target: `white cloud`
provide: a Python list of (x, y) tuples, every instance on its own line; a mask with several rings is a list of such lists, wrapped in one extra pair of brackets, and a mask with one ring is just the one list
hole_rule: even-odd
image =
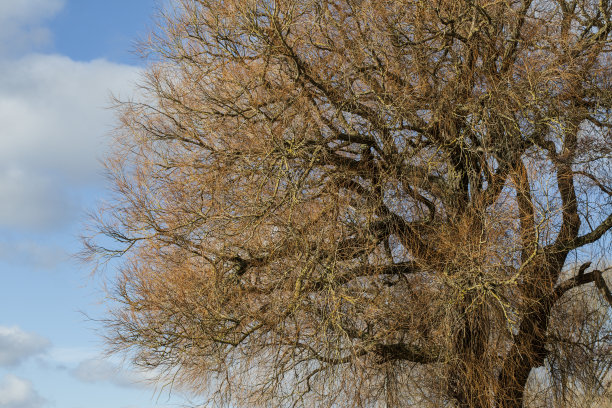
[(109, 383), (119, 387), (129, 388), (134, 387), (144, 387), (150, 384), (154, 377), (145, 372), (125, 369), (118, 365), (104, 359), (98, 358), (83, 360), (78, 366), (71, 371), (72, 376), (84, 382), (91, 383)]
[(108, 109), (110, 92), (122, 95), (131, 95), (134, 84), (139, 74), (139, 68), (98, 60), (87, 62), (76, 62), (64, 56), (33, 54), (14, 60), (0, 61), (0, 141), (0, 195), (3, 199), (0, 203), (0, 227), (35, 229), (55, 227), (66, 222), (67, 218), (74, 217), (77, 200), (68, 193), (80, 187), (89, 186), (99, 179), (100, 167), (98, 160), (105, 149), (105, 136), (111, 131), (114, 121), (114, 113)]
[(43, 405), (44, 401), (33, 388), (31, 382), (9, 374), (4, 376), (0, 382), (0, 408), (37, 408)]
[(43, 337), (33, 333), (28, 333), (22, 330), (18, 327), (8, 327), (0, 326), (0, 367), (5, 366), (16, 366), (29, 357), (43, 353), (50, 345), (50, 341)]
[(88, 177), (98, 169), (96, 158), (103, 146), (102, 139), (112, 128), (114, 114), (108, 109), (111, 91), (125, 95), (130, 93), (139, 71), (134, 67), (112, 63), (104, 60), (96, 60), (89, 62), (77, 62), (63, 56), (35, 54), (17, 60), (0, 64), (0, 121), (3, 125), (0, 136), (3, 141), (3, 148), (0, 152), (0, 162), (11, 164), (16, 167), (24, 164), (37, 169), (53, 169), (69, 179)]
[(51, 42), (51, 32), (40, 24), (45, 20), (53, 16), (63, 8), (66, 0), (0, 0), (0, 54), (31, 48), (42, 46)]

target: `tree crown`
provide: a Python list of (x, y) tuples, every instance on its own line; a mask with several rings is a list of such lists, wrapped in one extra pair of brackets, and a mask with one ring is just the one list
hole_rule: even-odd
[(572, 401), (573, 395), (602, 394), (610, 359), (609, 291), (604, 274), (612, 224), (611, 22), (612, 3), (586, 0), (449, 0), (423, 1), (287, 0), (180, 0), (145, 47), (154, 57), (143, 82), (144, 100), (119, 104), (122, 122), (116, 136), (116, 151), (107, 161), (117, 197), (99, 216), (96, 229), (122, 245), (112, 250), (88, 241), (89, 252), (125, 256), (115, 286), (118, 303), (109, 322), (109, 339), (117, 350), (131, 350), (136, 363), (162, 370), (178, 383), (227, 403), (269, 406), (402, 406), (515, 407), (526, 403), (540, 385), (556, 403)]

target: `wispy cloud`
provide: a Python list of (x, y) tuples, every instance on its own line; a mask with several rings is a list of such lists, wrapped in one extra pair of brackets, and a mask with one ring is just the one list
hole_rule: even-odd
[(61, 185), (56, 186), (53, 178), (40, 172), (33, 171), (27, 168), (0, 168), (0, 191), (3, 198), (0, 202), (0, 226), (31, 230), (48, 230), (69, 223), (72, 215), (78, 207), (72, 202), (66, 199), (67, 192)]
[(66, 367), (78, 365), (80, 362), (91, 359), (97, 359), (100, 355), (100, 351), (89, 347), (55, 347), (47, 353), (46, 361)]
[(0, 54), (14, 53), (20, 50), (25, 50), (35, 48), (46, 45), (51, 42), (52, 36), (50, 31), (42, 25), (45, 20), (53, 16), (63, 8), (66, 0), (0, 0)]
[(45, 352), (51, 344), (49, 340), (37, 334), (25, 332), (20, 327), (8, 327), (0, 326), (0, 367), (5, 367), (16, 366), (28, 358)]
[(119, 387), (129, 388), (138, 387), (138, 388), (150, 385), (154, 375), (139, 371), (126, 369), (108, 360), (99, 358), (83, 360), (78, 366), (71, 371), (71, 375), (78, 380), (89, 383), (109, 383)]
[(69, 260), (69, 255), (66, 250), (54, 244), (46, 244), (32, 240), (24, 240), (9, 239), (5, 240), (0, 240), (0, 261), (8, 263), (10, 265), (20, 265), (38, 269), (52, 269), (63, 262)]

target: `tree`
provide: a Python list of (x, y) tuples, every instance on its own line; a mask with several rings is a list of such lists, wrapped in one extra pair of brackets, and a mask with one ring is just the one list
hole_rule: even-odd
[(88, 254), (121, 257), (106, 334), (115, 351), (126, 351), (136, 364), (157, 370), (168, 381), (230, 406), (473, 407), (569, 406), (609, 396), (611, 357), (610, 292), (606, 279), (612, 222), (612, 4), (606, 0), (388, 0), (177, 0), (143, 50), (150, 57), (141, 100), (118, 103), (122, 120), (108, 165), (117, 196), (98, 215), (95, 230), (112, 240), (86, 240)]

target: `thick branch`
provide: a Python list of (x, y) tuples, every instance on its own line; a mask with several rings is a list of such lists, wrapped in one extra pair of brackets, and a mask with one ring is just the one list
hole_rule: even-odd
[(576, 238), (566, 243), (562, 244), (562, 250), (572, 250), (594, 242), (598, 240), (606, 233), (612, 228), (612, 214), (610, 214), (599, 226), (589, 233), (582, 236)]
[(574, 288), (590, 283), (594, 283), (600, 291), (605, 300), (612, 306), (612, 294), (605, 281), (602, 274), (610, 269), (610, 268), (603, 270), (594, 270), (585, 274), (584, 270), (590, 266), (590, 262), (581, 267), (577, 275), (563, 282), (556, 287), (554, 292), (552, 295), (553, 302), (555, 302), (562, 297), (565, 293)]
[(527, 171), (522, 161), (519, 161), (517, 172), (513, 177), (515, 184), (519, 213), (522, 247), (522, 260), (524, 264), (534, 252), (537, 246), (537, 238), (535, 226), (535, 213)]

